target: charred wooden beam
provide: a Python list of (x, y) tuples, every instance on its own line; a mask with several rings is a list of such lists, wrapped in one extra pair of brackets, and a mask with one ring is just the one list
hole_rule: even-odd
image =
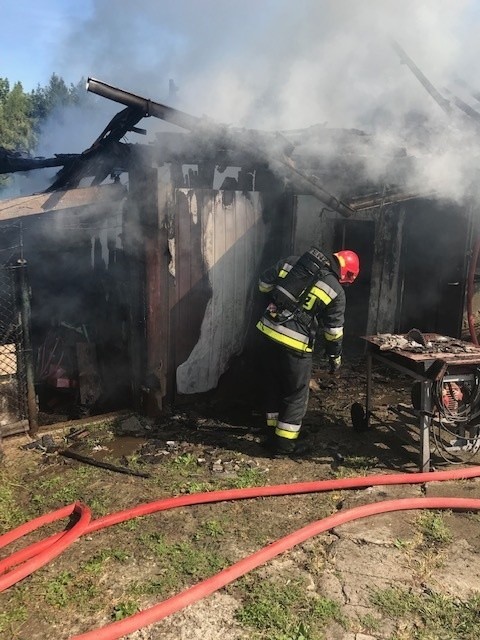
[(319, 183), (318, 179), (308, 175), (296, 168), (293, 161), (289, 156), (292, 150), (292, 144), (279, 134), (273, 134), (250, 130), (230, 130), (226, 127), (196, 117), (168, 106), (117, 88), (90, 77), (87, 82), (87, 90), (101, 96), (125, 105), (147, 116), (154, 116), (193, 132), (211, 136), (213, 144), (223, 148), (232, 148), (237, 149), (266, 163), (278, 174), (290, 181), (292, 185), (303, 193), (312, 195), (335, 211), (346, 217), (352, 216), (353, 211), (349, 206), (324, 189)]
[(58, 455), (78, 461), (88, 465), (93, 466), (115, 472), (139, 477), (146, 478), (150, 477), (149, 473), (137, 471), (129, 468), (97, 460), (91, 457), (82, 455), (69, 449), (58, 450)]
[(425, 89), (448, 116), (452, 113), (452, 108), (450, 102), (442, 96), (439, 92), (402, 48), (399, 43), (394, 40), (391, 43), (393, 48), (400, 58), (401, 63), (406, 64)]
[(415, 193), (410, 193), (398, 191), (392, 192), (376, 193), (349, 199), (349, 206), (356, 212), (372, 208), (381, 207), (410, 200), (421, 198), (426, 198), (434, 196), (433, 192)]
[(457, 107), (467, 115), (474, 120), (477, 125), (480, 124), (480, 113), (474, 109), (467, 103), (453, 93), (449, 92), (452, 100)]
[[(77, 187), (81, 180), (86, 177), (94, 176), (93, 185), (101, 184), (112, 172), (116, 168), (128, 169), (129, 146), (118, 142), (126, 133), (135, 129), (135, 125), (143, 118), (143, 112), (136, 108), (126, 108), (114, 116), (100, 135), (90, 147), (77, 156), (75, 160), (58, 173), (56, 181), (45, 191), (50, 192), (60, 189)], [(137, 129), (137, 133), (144, 131)]]
[(52, 167), (64, 166), (68, 161), (72, 161), (78, 154), (55, 155), (53, 158), (34, 157), (25, 156), (17, 152), (11, 152), (4, 148), (0, 147), (0, 174), (12, 173)]
[(455, 83), (467, 90), (474, 99), (478, 102), (480, 102), (480, 92), (470, 86), (464, 79), (457, 75), (454, 75)]
[(117, 169), (124, 171), (128, 171), (129, 161), (129, 146), (113, 140), (111, 140), (104, 145), (100, 145), (94, 148), (92, 147), (78, 156), (75, 161), (58, 172), (56, 180), (44, 191), (47, 193), (61, 190), (77, 188), (82, 178), (93, 177), (92, 186), (100, 185), (109, 176)]

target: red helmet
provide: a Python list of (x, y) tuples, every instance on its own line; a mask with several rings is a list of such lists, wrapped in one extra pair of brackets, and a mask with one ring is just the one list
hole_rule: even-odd
[(350, 250), (344, 250), (334, 253), (338, 260), (340, 265), (340, 284), (350, 284), (354, 282), (359, 273), (360, 267), (359, 258), (357, 254)]

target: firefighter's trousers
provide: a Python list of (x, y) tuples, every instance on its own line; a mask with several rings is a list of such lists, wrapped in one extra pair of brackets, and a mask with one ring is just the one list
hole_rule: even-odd
[(275, 342), (267, 337), (263, 336), (262, 353), (262, 365), (267, 423), (271, 432), (271, 444), (273, 449), (288, 452), (294, 450), (301, 429), (302, 421), (307, 409), (309, 394), (309, 385), (312, 369), (312, 354), (300, 354)]

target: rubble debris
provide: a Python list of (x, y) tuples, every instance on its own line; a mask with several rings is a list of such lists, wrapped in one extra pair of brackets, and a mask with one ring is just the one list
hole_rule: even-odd
[(410, 330), (409, 330), (406, 336), (407, 340), (410, 342), (414, 342), (423, 346), (423, 347), (427, 347), (428, 346), (428, 342), (424, 335), (423, 336), (422, 332), (415, 328), (414, 328)]
[(89, 432), (89, 430), (85, 427), (81, 427), (77, 429), (71, 428), (69, 433), (65, 436), (67, 440), (77, 441), (84, 438), (88, 436)]
[(25, 450), (36, 450), (41, 451), (47, 453), (53, 453), (58, 449), (58, 445), (55, 443), (54, 439), (51, 435), (47, 434), (40, 438), (27, 444), (20, 447)]
[(138, 437), (145, 436), (146, 432), (149, 431), (149, 426), (139, 419), (137, 416), (131, 415), (117, 422), (114, 428), (115, 434), (119, 436), (131, 436)]
[(479, 348), (470, 343), (451, 337), (433, 334), (423, 334), (419, 331), (415, 329), (405, 334), (393, 334), (389, 333), (381, 334), (377, 334), (372, 341), (378, 346), (380, 351), (406, 351), (416, 353), (478, 353)]

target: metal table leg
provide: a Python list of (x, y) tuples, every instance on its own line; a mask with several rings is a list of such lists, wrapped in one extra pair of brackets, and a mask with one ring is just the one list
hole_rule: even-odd
[(420, 431), (420, 472), (426, 472), (430, 471), (430, 427), (432, 420), (431, 416), (432, 406), (432, 383), (427, 380), (421, 382), (421, 406), (419, 427)]
[(366, 370), (366, 428), (370, 427), (370, 420), (372, 408), (372, 362), (373, 358), (371, 353), (367, 351)]

